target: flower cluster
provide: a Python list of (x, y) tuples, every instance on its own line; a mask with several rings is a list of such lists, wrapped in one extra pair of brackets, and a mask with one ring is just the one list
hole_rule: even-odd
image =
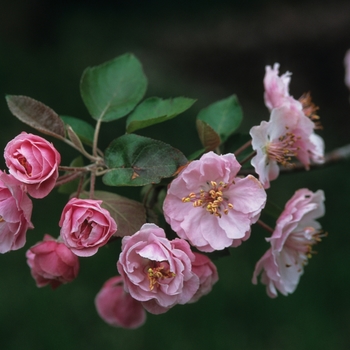
[(324, 163), (324, 143), (322, 138), (314, 132), (316, 125), (312, 120), (316, 118), (314, 112), (318, 109), (305, 97), (303, 98), (304, 104), (289, 95), (289, 91), (290, 73), (288, 72), (279, 78), (279, 65), (275, 64), (273, 69), (269, 66), (266, 67), (266, 74), (264, 79), (265, 93), (265, 103), (271, 113), (269, 122), (262, 121), (260, 125), (251, 128), (250, 133), (252, 140), (252, 147), (257, 152), (251, 162), (265, 189), (270, 187), (270, 181), (274, 180), (278, 177), (280, 170), (279, 165), (286, 167), (293, 166), (293, 159), (295, 158), (303, 164), (307, 171), (310, 166), (310, 162), (319, 163)]
[(1, 193), (0, 204), (0, 252), (3, 253), (22, 248), (25, 244), (27, 230), (34, 228), (31, 222), (32, 206), (32, 202), (27, 193), (34, 198), (42, 198), (48, 195), (55, 185), (58, 174), (58, 168), (61, 159), (60, 155), (53, 145), (44, 139), (35, 135), (23, 132), (7, 144), (4, 151), (4, 156), (6, 164), (9, 170), (9, 174), (1, 171), (0, 178), (0, 189)]
[[(264, 100), (270, 114), (269, 120), (250, 128), (250, 141), (238, 149), (223, 153), (225, 143), (237, 128), (242, 114), (236, 115), (237, 103), (232, 97), (211, 106), (198, 115), (197, 125), (204, 148), (194, 160), (190, 161), (179, 151), (159, 141), (132, 134), (136, 130), (164, 120), (167, 108), (172, 117), (190, 107), (194, 100), (180, 98), (169, 101), (152, 99), (140, 103), (144, 91), (133, 107), (116, 108), (127, 103), (114, 95), (115, 102), (102, 106), (106, 99), (96, 102), (99, 98), (87, 74), (82, 77), (82, 97), (93, 118), (98, 122), (92, 139), (82, 131), (92, 127), (80, 121), (60, 119), (53, 111), (39, 102), (23, 96), (9, 98), (10, 109), (19, 119), (17, 104), (31, 111), (44, 110), (52, 119), (41, 127), (36, 127), (42, 116), (30, 125), (65, 142), (80, 152), (91, 163), (77, 166), (75, 160), (68, 166), (62, 166), (60, 154), (51, 143), (41, 137), (23, 132), (6, 145), (4, 155), (8, 173), (0, 171), (0, 254), (25, 246), (27, 230), (34, 228), (31, 219), (33, 206), (30, 197), (41, 199), (47, 196), (56, 186), (67, 192), (66, 183), (74, 181), (74, 190), (68, 187), (69, 200), (63, 209), (58, 224), (60, 235), (56, 238), (46, 234), (42, 240), (27, 250), (27, 263), (38, 288), (49, 285), (54, 289), (75, 279), (79, 271), (79, 258), (87, 258), (97, 253), (101, 247), (113, 242), (121, 242), (121, 251), (116, 260), (116, 268), (119, 274), (107, 280), (95, 298), (95, 306), (102, 319), (112, 326), (132, 329), (141, 326), (146, 321), (146, 311), (153, 314), (162, 314), (179, 304), (194, 303), (211, 291), (219, 279), (217, 269), (211, 258), (214, 251), (217, 256), (225, 255), (229, 249), (236, 248), (251, 237), (252, 227), (256, 223), (268, 229), (273, 236), (266, 239), (270, 244), (270, 248), (257, 263), (253, 276), (253, 284), (257, 283), (259, 274), (269, 297), (277, 297), (277, 291), (285, 295), (294, 292), (315, 244), (324, 236), (317, 221), (325, 212), (323, 191), (298, 190), (287, 203), (284, 210), (277, 219), (275, 229), (269, 228), (260, 218), (267, 202), (266, 190), (279, 175), (281, 166), (292, 168), (296, 159), (307, 171), (312, 164), (322, 164), (324, 160), (324, 140), (314, 132), (320, 126), (315, 106), (307, 93), (297, 100), (288, 93), (292, 74), (288, 72), (279, 77), (279, 64), (266, 67)], [(114, 85), (126, 79), (117, 78), (122, 70), (125, 75), (131, 64), (133, 81), (139, 79), (141, 85), (146, 83), (138, 63), (131, 56), (123, 56), (114, 61), (96, 68), (94, 74), (100, 74), (101, 83), (115, 68), (116, 77), (104, 81), (106, 88), (123, 91)], [(115, 139), (104, 152), (96, 146), (101, 122), (116, 119), (130, 112), (127, 123), (127, 134)], [(94, 190), (97, 176), (102, 176), (106, 186), (144, 186), (142, 203), (111, 192)], [(249, 149), (254, 152), (241, 160), (240, 153)], [(91, 153), (86, 151), (84, 143), (92, 147)], [(242, 167), (250, 160), (253, 168)], [(227, 114), (236, 119), (231, 125)], [(165, 222), (165, 227), (159, 227), (158, 222)], [(224, 128), (216, 122), (220, 117)], [(148, 106), (154, 107), (147, 116)], [(157, 220), (162, 215), (166, 221)], [(123, 67), (125, 57), (128, 63)]]

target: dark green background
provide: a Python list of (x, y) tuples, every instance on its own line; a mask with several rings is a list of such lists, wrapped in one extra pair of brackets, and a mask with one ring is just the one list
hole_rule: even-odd
[[(297, 98), (304, 92), (311, 90), (314, 101), (319, 106), (324, 130), (320, 132), (329, 151), (349, 142), (350, 120), (349, 92), (344, 85), (343, 57), (350, 44), (350, 3), (346, 1), (136, 1), (36, 1), (15, 0), (2, 2), (0, 6), (0, 95), (15, 94), (27, 95), (45, 103), (60, 114), (76, 116), (91, 121), (79, 95), (79, 79), (85, 67), (96, 65), (126, 52), (133, 52), (142, 62), (149, 81), (147, 96), (198, 98), (198, 102), (187, 112), (172, 120), (139, 133), (167, 141), (188, 155), (201, 146), (195, 132), (194, 120), (198, 110), (215, 101), (236, 93), (242, 105), (245, 117), (241, 130), (247, 132), (251, 126), (269, 117), (263, 102), (263, 80), (265, 65), (280, 62), (281, 72), (292, 71), (291, 94)], [(26, 264), (25, 251), (46, 233), (59, 236), (58, 220), (68, 197), (54, 192), (44, 199), (34, 201), (33, 222), (36, 230), (28, 231), (26, 248), (0, 256), (0, 348), (8, 350), (27, 349), (196, 349), (348, 349), (350, 338), (349, 268), (350, 264), (349, 213), (350, 183), (348, 179), (349, 163), (342, 163), (321, 170), (284, 176), (273, 182), (268, 194), (272, 200), (282, 206), (298, 188), (325, 189), (327, 214), (320, 221), (329, 235), (316, 249), (318, 253), (310, 261), (295, 293), (272, 300), (266, 294), (263, 285), (252, 286), (251, 279), (255, 263), (268, 247), (263, 238), (268, 235), (258, 227), (253, 226), (252, 237), (239, 248), (231, 250), (231, 256), (216, 261), (220, 278), (212, 293), (194, 304), (176, 307), (161, 316), (148, 315), (146, 325), (134, 331), (111, 328), (99, 318), (92, 301), (105, 280), (116, 274), (115, 264), (118, 256), (118, 243), (102, 249), (95, 257), (81, 260), (81, 271), (76, 281), (52, 291), (49, 287), (37, 289)], [(12, 117), (4, 99), (0, 103), (1, 124), (0, 133), (1, 148), (21, 131), (35, 132)], [(125, 119), (102, 126), (101, 148), (105, 148), (112, 139), (124, 133)], [(63, 155), (63, 164), (68, 164), (76, 152), (51, 139)], [(138, 198), (138, 190), (131, 190), (131, 195)], [(128, 196), (129, 189), (116, 191)]]

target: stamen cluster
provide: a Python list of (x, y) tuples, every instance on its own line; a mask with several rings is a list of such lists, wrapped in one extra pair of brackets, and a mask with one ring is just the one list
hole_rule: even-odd
[[(182, 200), (183, 203), (192, 202), (194, 207), (201, 207), (206, 209), (209, 213), (221, 218), (221, 211), (227, 216), (229, 209), (233, 209), (233, 204), (228, 202), (227, 198), (223, 197), (225, 190), (231, 185), (220, 181), (219, 186), (216, 181), (211, 181), (207, 183), (209, 187), (209, 190), (200, 189), (199, 193), (191, 192), (187, 197), (183, 197)], [(222, 211), (222, 207), (224, 208)]]

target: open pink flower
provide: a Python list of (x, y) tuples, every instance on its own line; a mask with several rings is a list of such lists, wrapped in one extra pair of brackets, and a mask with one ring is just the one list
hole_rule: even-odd
[(256, 264), (252, 282), (256, 284), (258, 275), (262, 272), (261, 282), (266, 285), (267, 294), (272, 298), (277, 297), (277, 289), (284, 295), (294, 292), (310, 256), (312, 253), (312, 246), (321, 240), (322, 235), (321, 226), (315, 219), (323, 216), (325, 211), (324, 202), (324, 195), (323, 191), (319, 190), (314, 193), (307, 189), (299, 189), (286, 204), (285, 208), (281, 215), (277, 221), (276, 227), (271, 237), (266, 239), (271, 245), (271, 247)]
[(213, 286), (218, 280), (218, 275), (216, 267), (210, 259), (206, 255), (194, 252), (195, 260), (192, 264), (192, 271), (199, 277), (199, 281), (200, 285), (198, 290), (188, 303), (196, 302), (203, 296), (207, 294), (211, 291)]
[(26, 231), (33, 228), (33, 224), (31, 223), (32, 207), (32, 202), (25, 192), (24, 192), (22, 184), (11, 175), (9, 175), (0, 171), (0, 253), (5, 253), (12, 250), (16, 250), (21, 248), (25, 245), (26, 239)]
[(11, 175), (24, 184), (28, 193), (35, 198), (42, 198), (49, 194), (55, 185), (58, 174), (58, 169), (61, 159), (60, 155), (51, 143), (39, 136), (23, 132), (9, 142), (5, 148), (4, 155), (7, 166)]
[(300, 102), (292, 97), (289, 93), (289, 86), (291, 73), (287, 72), (281, 76), (279, 76), (279, 64), (275, 63), (272, 69), (271, 66), (266, 66), (266, 71), (264, 79), (264, 86), (265, 90), (264, 95), (265, 104), (270, 111), (275, 108), (288, 105), (291, 109), (302, 110), (302, 106)]
[(199, 159), (191, 162), (170, 184), (163, 206), (164, 215), (166, 220), (180, 237), (187, 240), (201, 251), (210, 252), (232, 246), (237, 246), (243, 241), (249, 238), (251, 225), (257, 221), (266, 201), (266, 194), (260, 182), (252, 175), (243, 178), (236, 176), (241, 167), (233, 154), (218, 155), (212, 152), (208, 152)]
[(138, 232), (131, 236), (124, 236), (122, 242), (122, 249), (117, 266), (119, 272), (124, 280), (124, 288), (135, 299), (141, 302), (146, 310), (154, 314), (159, 314), (165, 312), (176, 304), (184, 304), (190, 301), (193, 296), (199, 288), (199, 278), (192, 270), (192, 263), (195, 259), (195, 255), (191, 252), (189, 244), (183, 240), (178, 238), (170, 241), (166, 238), (164, 230), (154, 224), (144, 224)]
[(83, 199), (73, 198), (65, 205), (59, 223), (61, 228), (60, 235), (65, 244), (71, 249), (73, 253), (79, 256), (86, 257), (94, 255), (100, 247), (106, 244), (111, 237), (117, 230), (117, 225), (107, 210), (101, 207), (102, 200)]
[(67, 248), (64, 243), (57, 241), (51, 236), (46, 234), (43, 241), (38, 243), (29, 249), (26, 254), (28, 264), (31, 269), (31, 273), (38, 287), (49, 285), (54, 289), (58, 287), (59, 285), (73, 281), (76, 277), (79, 271), (79, 262), (78, 257)]
[(124, 291), (123, 283), (123, 278), (120, 276), (116, 276), (106, 281), (97, 295), (95, 299), (95, 306), (100, 317), (107, 323), (113, 326), (131, 329), (137, 328), (144, 324), (146, 317), (146, 313), (142, 303), (132, 298), (130, 294)]
[(300, 111), (295, 110), (285, 106), (273, 109), (271, 115), (269, 122), (262, 121), (260, 125), (252, 127), (250, 131), (252, 138), (252, 147), (257, 153), (251, 162), (265, 189), (270, 187), (270, 182), (278, 177), (279, 173), (279, 165), (286, 166), (290, 166), (293, 157), (297, 158), (308, 170), (311, 160), (316, 163), (324, 163), (324, 143), (322, 138), (314, 133), (314, 123)]

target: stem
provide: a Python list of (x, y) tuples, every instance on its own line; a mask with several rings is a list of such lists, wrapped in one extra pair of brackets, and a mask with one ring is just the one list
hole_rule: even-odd
[(68, 139), (62, 137), (61, 140), (73, 148), (77, 150), (88, 159), (92, 161), (93, 162), (95, 162), (99, 160), (100, 159), (96, 156), (91, 155), (83, 149), (82, 149), (78, 147), (72, 142)]
[(237, 154), (238, 155), (251, 145), (252, 141), (253, 140), (250, 140), (248, 141), (234, 152), (234, 153), (237, 158)]
[(56, 181), (55, 187), (57, 187), (64, 184), (69, 182), (83, 175), (83, 172), (75, 172), (75, 173), (64, 175), (58, 178)]
[(221, 154), (220, 147), (219, 146), (215, 148), (214, 152), (219, 155)]
[(93, 145), (92, 152), (94, 157), (98, 157), (98, 150), (97, 146), (98, 142), (98, 138), (101, 125), (101, 119), (98, 119), (96, 125), (95, 131), (94, 134)]
[(89, 198), (92, 199), (94, 198), (94, 191), (95, 187), (96, 173), (94, 172), (92, 172), (90, 178), (90, 185)]
[(259, 219), (257, 222), (258, 224), (270, 233), (272, 234), (274, 231), (270, 226), (266, 224), (262, 221)]
[(78, 199), (83, 188), (83, 185), (85, 176), (82, 176), (80, 179), (77, 189), (76, 194), (76, 196)]
[(59, 166), (59, 171), (77, 172), (85, 172), (89, 171), (88, 167), (77, 167), (63, 166)]
[(254, 151), (245, 158), (241, 161), (240, 162), (241, 166), (242, 165), (248, 161), (256, 155), (256, 151)]

